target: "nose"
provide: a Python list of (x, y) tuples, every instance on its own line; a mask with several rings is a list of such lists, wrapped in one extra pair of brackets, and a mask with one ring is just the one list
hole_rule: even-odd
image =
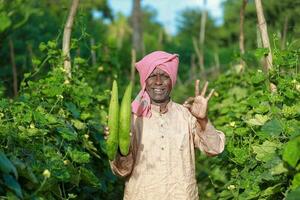
[(156, 77), (155, 82), (156, 85), (161, 85), (162, 83), (161, 77), (159, 73)]

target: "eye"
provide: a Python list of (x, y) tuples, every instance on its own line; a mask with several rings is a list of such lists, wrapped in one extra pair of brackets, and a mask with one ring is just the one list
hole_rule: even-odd
[(165, 74), (161, 75), (161, 77), (164, 81), (165, 80), (169, 79), (169, 76)]

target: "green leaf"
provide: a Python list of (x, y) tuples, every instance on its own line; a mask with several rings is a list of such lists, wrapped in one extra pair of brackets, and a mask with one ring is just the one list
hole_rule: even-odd
[(66, 102), (65, 105), (67, 108), (72, 114), (74, 118), (79, 118), (80, 116), (80, 110), (78, 110), (75, 104), (71, 102)]
[(279, 120), (275, 119), (272, 119), (272, 120), (268, 122), (262, 126), (261, 131), (265, 133), (270, 135), (271, 136), (279, 136), (282, 131), (283, 133), (283, 128), (280, 123)]
[(268, 102), (261, 102), (260, 104), (255, 107), (254, 106), (254, 111), (258, 113), (262, 113), (261, 114), (268, 112), (270, 110), (270, 106)]
[(292, 183), (291, 189), (293, 190), (297, 190), (295, 189), (300, 187), (300, 173), (297, 173), (294, 177)]
[(248, 151), (246, 148), (235, 148), (233, 152), (233, 154), (236, 156), (232, 159), (236, 162), (240, 164), (242, 164), (249, 158)]
[(45, 113), (45, 117), (49, 125), (50, 124), (54, 124), (58, 123), (57, 119), (54, 115), (50, 114), (47, 113), (46, 115)]
[(231, 89), (229, 91), (230, 94), (234, 95), (237, 100), (239, 100), (246, 97), (247, 95), (247, 90), (245, 88), (241, 88), (241, 87), (236, 86)]
[(286, 197), (286, 200), (299, 200), (300, 192), (300, 187), (297, 188), (297, 189), (288, 193)]
[(4, 174), (6, 175), (3, 175), (4, 182), (7, 187), (15, 192), (15, 193), (18, 197), (23, 198), (22, 192), (21, 188), (19, 184), (12, 176), (8, 175)]
[(263, 57), (269, 53), (269, 49), (267, 48), (258, 48), (254, 51), (256, 52), (254, 53), (257, 58), (259, 59)]
[(261, 192), (261, 193), (260, 197), (264, 197), (272, 195), (277, 193), (280, 192), (281, 186), (280, 188), (281, 184), (282, 183), (279, 183), (271, 187), (269, 187)]
[(69, 141), (73, 141), (77, 139), (77, 133), (69, 128), (64, 127), (60, 127), (56, 129), (58, 130), (57, 131), (60, 133), (63, 138)]
[(288, 172), (288, 169), (284, 167), (284, 163), (282, 162), (280, 162), (280, 163), (276, 165), (276, 166), (271, 169), (271, 174), (274, 175), (278, 175), (283, 173)]
[(269, 117), (266, 115), (256, 114), (254, 117), (254, 118), (247, 120), (246, 121), (247, 124), (252, 125), (262, 126), (263, 125), (269, 120)]
[(80, 168), (81, 175), (81, 179), (85, 182), (97, 187), (101, 185), (100, 182), (100, 181), (96, 175), (91, 171), (93, 170), (89, 170), (83, 167)]
[(265, 162), (273, 158), (276, 153), (277, 152), (275, 152), (278, 146), (278, 144), (269, 141), (265, 141), (262, 145), (256, 145), (252, 147), (253, 149), (253, 151), (256, 155), (256, 160)]
[(42, 41), (39, 45), (39, 50), (41, 51), (45, 51), (47, 49), (47, 45), (43, 42)]
[(52, 86), (46, 85), (44, 89), (43, 88), (42, 92), (45, 96), (52, 97), (59, 95), (61, 95), (62, 94), (64, 90), (63, 86), (54, 85)]
[(0, 153), (0, 171), (2, 171), (2, 172), (7, 174), (12, 173), (13, 173), (15, 177), (18, 177), (18, 175), (17, 171), (15, 167), (12, 163), (1, 150)]
[(90, 155), (88, 153), (76, 150), (74, 150), (68, 149), (68, 152), (71, 158), (74, 162), (81, 163), (88, 163), (90, 160)]
[(73, 122), (74, 127), (78, 129), (79, 130), (85, 129), (86, 127), (85, 123), (82, 122), (78, 120), (71, 120), (72, 124)]
[(241, 136), (249, 134), (249, 128), (245, 127), (239, 127), (237, 128), (236, 128), (234, 132), (238, 135), (242, 135)]
[(11, 25), (11, 21), (6, 12), (1, 12), (0, 15), (0, 22), (1, 20), (0, 27), (0, 33), (4, 31)]
[(265, 79), (265, 74), (264, 76), (263, 72), (258, 72), (256, 75), (251, 77), (251, 82), (255, 84), (257, 84), (263, 82)]
[(298, 138), (295, 138), (286, 143), (286, 144), (283, 150), (283, 160), (285, 161), (293, 167), (296, 167), (297, 163), (300, 158), (300, 150), (299, 152), (300, 146), (300, 137), (296, 137)]

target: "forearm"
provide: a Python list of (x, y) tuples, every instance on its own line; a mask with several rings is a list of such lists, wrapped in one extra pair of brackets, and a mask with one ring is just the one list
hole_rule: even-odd
[(198, 127), (199, 125), (202, 131), (203, 129), (203, 132), (206, 128), (208, 122), (208, 118), (206, 117), (204, 118), (200, 119), (202, 118), (197, 118)]
[(219, 154), (224, 150), (225, 142), (225, 136), (223, 132), (216, 130), (212, 124), (211, 124), (207, 118), (205, 120), (199, 121), (197, 119), (197, 126), (195, 135), (194, 140), (195, 147), (199, 148), (200, 150), (204, 152), (208, 155), (213, 156)]

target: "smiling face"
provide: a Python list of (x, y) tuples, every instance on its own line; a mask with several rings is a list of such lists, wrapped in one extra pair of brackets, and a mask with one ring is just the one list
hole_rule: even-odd
[(172, 83), (170, 78), (168, 74), (164, 71), (158, 68), (155, 68), (155, 69), (146, 80), (146, 90), (150, 97), (152, 103), (160, 105), (168, 102), (170, 98), (170, 95), (169, 97), (172, 87)]

